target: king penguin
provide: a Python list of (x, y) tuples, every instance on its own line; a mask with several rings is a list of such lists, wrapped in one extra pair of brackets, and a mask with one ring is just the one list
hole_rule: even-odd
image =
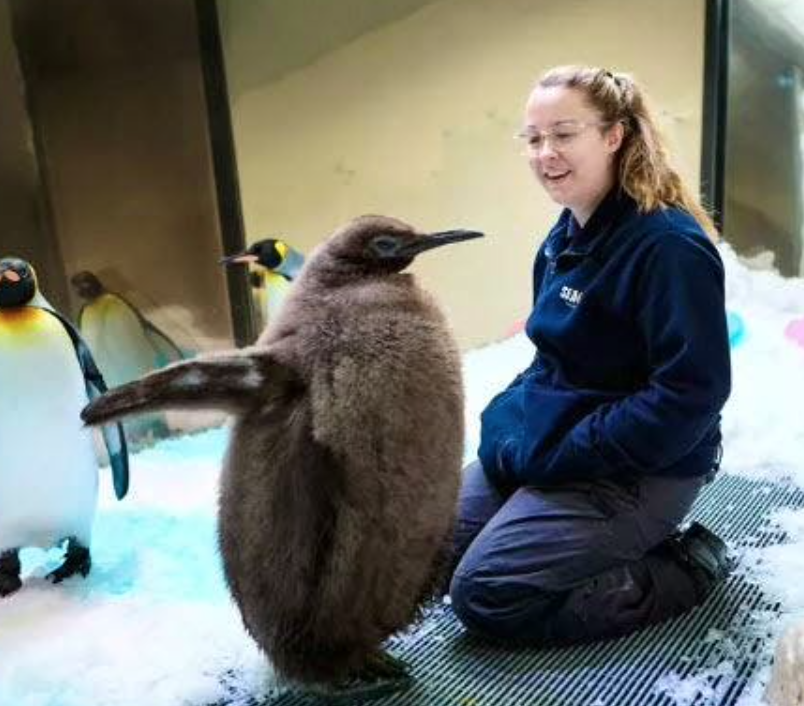
[[(185, 357), (177, 344), (164, 332), (145, 317), (139, 309), (122, 296), (107, 289), (96, 275), (88, 271), (81, 271), (71, 277), (71, 284), (83, 303), (77, 318), (80, 331), (93, 353), (100, 369), (109, 386), (117, 386), (138, 378), (150, 371)], [(168, 436), (169, 430), (166, 418), (162, 414), (145, 417), (127, 425), (128, 437), (133, 446), (146, 444), (154, 440)]]
[(251, 273), (252, 291), (256, 308), (259, 313), (261, 328), (265, 328), (271, 322), (275, 321), (286, 297), (292, 281), (297, 277), (304, 263), (304, 256), (284, 241), (272, 238), (267, 238), (255, 242), (244, 252), (229, 256), (221, 259), (221, 264), (252, 264), (255, 268)]
[[(98, 466), (90, 431), (82, 425), (79, 414), (88, 401), (107, 389), (87, 347), (70, 322), (49, 305), (38, 289), (34, 268), (25, 261), (11, 257), (0, 259), (0, 388), (3, 392), (3, 405), (0, 414), (0, 449), (4, 450), (0, 470), (0, 596), (8, 595), (21, 587), (19, 549), (26, 547), (50, 548), (67, 540), (65, 562), (47, 576), (57, 583), (78, 572), (86, 577), (91, 567), (90, 543), (97, 496)], [(120, 500), (128, 489), (128, 460), (122, 427), (104, 428), (104, 437), (112, 468), (115, 492)]]
[(337, 231), (310, 255), (275, 324), (266, 329), (253, 347), (178, 363), (104, 395), (86, 408), (82, 417), (92, 425), (136, 413), (175, 406), (224, 408), (235, 416), (221, 479), (218, 519), (219, 546), (226, 579), (246, 627), (281, 676), (314, 689), (337, 690), (350, 679), (404, 683), (406, 667), (382, 651), (383, 640), (410, 623), (441, 580), (439, 566), (446, 563), (462, 466), (464, 412), (460, 357), (446, 320), (433, 299), (404, 270), (422, 251), (483, 235), (463, 230), (425, 234), (394, 218), (363, 215)]

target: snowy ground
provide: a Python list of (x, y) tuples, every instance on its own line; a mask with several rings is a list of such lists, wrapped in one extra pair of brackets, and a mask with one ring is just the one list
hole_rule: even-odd
[[(114, 502), (108, 471), (102, 475), (101, 498), (93, 543), (94, 568), (87, 581), (77, 579), (55, 588), (42, 578), (59, 560), (58, 554), (28, 551), (23, 554), (25, 587), (0, 603), (0, 706), (175, 706), (263, 692), (273, 684), (264, 660), (245, 633), (224, 586), (216, 553), (214, 521), (218, 469), (227, 434), (220, 429), (163, 443), (132, 458), (132, 490), (123, 503)], [(785, 337), (785, 328), (794, 320), (804, 317), (804, 281), (783, 280), (771, 272), (747, 270), (725, 246), (722, 250), (728, 273), (728, 307), (745, 321), (746, 338), (733, 350), (734, 391), (724, 415), (725, 451), (723, 472), (772, 479), (786, 479), (804, 487), (804, 349)], [(769, 594), (779, 597), (786, 611), (783, 621), (773, 621), (777, 632), (795, 618), (804, 619), (804, 512), (781, 512), (777, 520), (789, 533), (791, 544), (763, 550), (762, 562), (752, 560), (750, 570)], [(530, 343), (521, 335), (466, 355), (468, 459), (477, 445), (477, 416), (488, 398), (530, 361)], [(740, 706), (756, 705), (767, 673), (763, 671)], [(232, 669), (239, 676), (226, 692), (218, 676)], [(680, 696), (696, 691), (695, 679), (672, 690)]]

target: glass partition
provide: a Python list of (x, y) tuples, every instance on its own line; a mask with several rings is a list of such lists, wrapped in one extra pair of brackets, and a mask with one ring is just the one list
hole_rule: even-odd
[[(43, 296), (82, 331), (108, 384), (117, 385), (176, 359), (203, 350), (232, 347), (232, 317), (224, 272), (218, 261), (222, 256), (195, 11), (191, 2), (164, 3), (153, 0), (115, 3), (113, 8), (103, 0), (76, 3), (47, 0), (0, 2), (0, 256), (19, 256), (34, 265)], [(132, 439), (168, 433), (172, 425), (163, 419), (140, 430), (137, 421), (127, 425)]]
[(756, 256), (761, 266), (773, 266), (786, 276), (802, 275), (802, 200), (804, 196), (802, 177), (802, 70), (804, 66), (804, 34), (801, 29), (804, 16), (804, 0), (733, 0), (730, 9), (729, 69), (724, 182), (724, 235), (738, 252), (747, 257)]

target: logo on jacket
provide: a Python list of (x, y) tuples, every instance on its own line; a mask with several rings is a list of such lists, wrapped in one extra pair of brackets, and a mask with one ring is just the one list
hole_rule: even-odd
[(570, 306), (575, 307), (580, 304), (583, 297), (583, 292), (563, 285), (560, 291), (560, 298), (566, 302)]

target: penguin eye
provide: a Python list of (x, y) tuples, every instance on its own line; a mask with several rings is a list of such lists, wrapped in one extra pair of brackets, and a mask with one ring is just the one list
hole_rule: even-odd
[(379, 257), (392, 257), (398, 252), (400, 244), (399, 240), (396, 237), (388, 235), (381, 235), (372, 239), (369, 245), (369, 247), (374, 254)]
[(8, 271), (11, 272), (17, 276), (17, 281), (27, 280), (30, 276), (30, 268), (25, 265), (16, 265), (11, 267)]

